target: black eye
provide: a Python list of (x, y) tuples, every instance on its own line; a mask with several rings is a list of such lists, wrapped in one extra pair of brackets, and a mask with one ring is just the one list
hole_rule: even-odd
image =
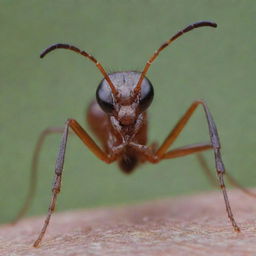
[(140, 96), (139, 107), (141, 112), (145, 111), (150, 105), (153, 99), (154, 95), (154, 91), (153, 87), (151, 83), (148, 79), (144, 79), (144, 80), (141, 86), (141, 91)]
[(96, 98), (98, 103), (104, 112), (108, 113), (112, 113), (114, 109), (114, 105), (112, 96), (112, 92), (108, 85), (107, 85), (102, 82), (101, 82), (97, 89), (96, 94)]

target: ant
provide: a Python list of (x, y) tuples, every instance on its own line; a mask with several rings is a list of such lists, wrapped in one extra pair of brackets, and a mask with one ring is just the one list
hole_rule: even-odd
[[(36, 184), (36, 173), (37, 165), (40, 149), (45, 137), (51, 133), (62, 133), (62, 137), (55, 167), (55, 173), (52, 190), (52, 195), (47, 215), (42, 229), (38, 237), (33, 246), (38, 247), (45, 233), (56, 204), (57, 196), (60, 191), (66, 147), (70, 128), (74, 134), (78, 136), (87, 147), (94, 154), (101, 160), (108, 164), (117, 161), (120, 168), (124, 173), (128, 174), (132, 173), (138, 164), (146, 162), (157, 163), (163, 160), (179, 157), (208, 150), (214, 150), (216, 170), (219, 184), (223, 194), (227, 213), (230, 220), (235, 231), (239, 232), (240, 229), (234, 218), (228, 198), (224, 181), (225, 168), (221, 156), (221, 147), (217, 130), (215, 123), (205, 101), (201, 100), (197, 100), (193, 102), (169, 134), (159, 148), (154, 144), (147, 146), (147, 110), (152, 102), (154, 95), (154, 90), (152, 85), (146, 75), (151, 65), (161, 52), (175, 40), (184, 34), (196, 28), (202, 27), (206, 26), (216, 28), (218, 24), (208, 21), (201, 21), (196, 23), (192, 24), (181, 30), (159, 47), (149, 59), (146, 64), (142, 72), (129, 71), (112, 73), (108, 74), (100, 63), (91, 55), (86, 52), (81, 50), (74, 46), (66, 44), (55, 44), (44, 50), (40, 56), (42, 58), (50, 52), (57, 49), (65, 49), (73, 51), (87, 58), (94, 63), (102, 74), (104, 78), (100, 83), (96, 92), (96, 99), (90, 105), (87, 114), (87, 120), (91, 128), (101, 143), (100, 148), (85, 130), (84, 130), (76, 120), (72, 119), (67, 119), (64, 128), (48, 128), (41, 133), (34, 152), (29, 193), (25, 202), (15, 221), (17, 221), (26, 211), (33, 197)], [(170, 147), (180, 134), (194, 112), (199, 105), (203, 107), (208, 125), (209, 130), (210, 142), (189, 145), (170, 150)], [(200, 154), (199, 159), (202, 166), (207, 170), (206, 163)], [(234, 179), (228, 176), (230, 180), (234, 185), (239, 186)], [(250, 194), (250, 192), (240, 187), (246, 193)]]

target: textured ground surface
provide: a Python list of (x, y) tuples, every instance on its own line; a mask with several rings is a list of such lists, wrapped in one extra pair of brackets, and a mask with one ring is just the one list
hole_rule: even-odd
[(26, 219), (14, 226), (4, 225), (0, 227), (0, 255), (73, 255), (181, 255), (256, 255), (256, 219), (255, 215), (256, 211), (255, 199), (249, 197), (238, 191), (230, 191), (230, 198), (235, 216), (241, 228), (241, 233), (234, 232), (227, 218), (222, 199), (221, 193), (217, 192), (188, 197), (184, 197), (154, 201), (139, 205), (115, 208), (103, 208), (92, 210), (59, 213), (54, 215), (46, 236), (40, 248), (32, 248), (32, 244), (38, 233), (43, 221), (43, 217)]

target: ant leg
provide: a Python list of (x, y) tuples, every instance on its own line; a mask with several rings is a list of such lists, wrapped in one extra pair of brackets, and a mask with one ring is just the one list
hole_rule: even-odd
[(212, 149), (212, 145), (209, 143), (203, 143), (188, 145), (174, 149), (165, 153), (164, 154), (160, 159), (156, 157), (154, 148), (151, 147), (153, 146), (147, 146), (135, 143), (130, 143), (129, 145), (133, 147), (137, 152), (144, 156), (147, 160), (148, 161), (152, 163), (158, 163), (160, 160), (181, 157), (191, 154), (196, 153), (207, 150)]
[(235, 231), (240, 231), (240, 230), (233, 216), (228, 197), (224, 181), (224, 177), (225, 169), (222, 159), (220, 149), (221, 148), (218, 134), (217, 129), (211, 114), (205, 102), (201, 100), (196, 100), (198, 101), (193, 102), (189, 108), (178, 122), (174, 128), (167, 137), (154, 156), (160, 160), (164, 158), (164, 155), (170, 146), (176, 139), (185, 126), (188, 121), (194, 112), (198, 105), (202, 105), (205, 113), (208, 125), (209, 133), (212, 146), (214, 152), (216, 169), (217, 174), (219, 182), (223, 195), (225, 203), (227, 213), (230, 220)]
[(62, 133), (65, 129), (61, 127), (50, 127), (42, 131), (37, 141), (36, 145), (34, 149), (33, 154), (31, 165), (30, 177), (29, 188), (24, 202), (22, 206), (14, 220), (11, 222), (14, 224), (20, 220), (26, 213), (30, 206), (33, 200), (35, 194), (37, 182), (37, 177), (38, 165), (39, 157), (41, 150), (42, 146), (44, 143), (46, 136), (51, 135), (49, 134)]
[(194, 144), (181, 147), (174, 149), (170, 151), (169, 151), (162, 156), (162, 159), (169, 159), (173, 158), (182, 157), (190, 154), (197, 153), (202, 151), (206, 151), (207, 150), (212, 149), (212, 145), (209, 143), (200, 143), (198, 144)]
[(68, 119), (66, 123), (64, 128), (62, 137), (59, 151), (56, 162), (55, 169), (55, 173), (52, 190), (52, 194), (51, 201), (49, 206), (48, 213), (46, 218), (42, 229), (37, 239), (34, 243), (33, 247), (38, 247), (45, 233), (50, 220), (52, 214), (55, 208), (57, 196), (60, 191), (61, 187), (61, 181), (64, 162), (66, 148), (67, 140), (69, 132), (69, 126), (73, 130), (75, 134), (79, 137), (88, 148), (90, 150), (101, 160), (107, 163), (112, 163), (116, 158), (116, 156), (113, 152), (113, 155), (108, 155), (103, 151), (97, 145), (93, 140), (87, 133), (79, 124), (76, 120), (72, 119)]
[[(256, 194), (249, 190), (250, 189), (245, 188), (232, 176), (226, 171), (225, 174), (229, 183), (233, 186), (239, 189), (245, 193), (246, 194), (250, 196), (255, 198), (256, 196)], [(202, 154), (197, 154), (197, 158), (202, 168), (207, 174), (211, 181), (213, 181), (215, 186), (216, 186), (216, 183), (214, 178), (209, 167), (205, 158)]]

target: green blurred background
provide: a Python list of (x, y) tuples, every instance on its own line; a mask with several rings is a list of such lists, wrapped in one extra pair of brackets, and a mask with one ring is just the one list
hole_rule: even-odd
[[(72, 117), (84, 125), (84, 115), (86, 107), (95, 96), (95, 91), (102, 76), (91, 62), (69, 51), (59, 50), (40, 60), (39, 55), (42, 50), (53, 43), (70, 43), (93, 54), (108, 71), (141, 70), (155, 49), (172, 35), (189, 24), (201, 20), (210, 20), (218, 23), (218, 28), (200, 28), (185, 35), (164, 51), (151, 67), (148, 76), (155, 88), (155, 99), (150, 109), (150, 122), (149, 139), (161, 142), (194, 99), (202, 98), (206, 100), (217, 124), (223, 148), (223, 156), (227, 169), (245, 186), (255, 186), (255, 175), (256, 120), (255, 83), (256, 40), (255, 25), (256, 1), (187, 1), (183, 0), (171, 1), (118, 1), (80, 0), (8, 1), (0, 0), (0, 6), (0, 115), (1, 119), (0, 132), (0, 222), (10, 221), (21, 206), (27, 192), (32, 151), (40, 131), (49, 126), (62, 126), (67, 118)], [(138, 168), (132, 176), (124, 176), (115, 165), (107, 165), (97, 159), (76, 137), (72, 137), (69, 142), (66, 158), (62, 190), (58, 202), (58, 210), (122, 204), (176, 195), (196, 193), (212, 189), (196, 160), (195, 156), (164, 161), (157, 165), (147, 164)], [(52, 135), (47, 138), (41, 154), (39, 173), (39, 182), (35, 200), (28, 215), (45, 214), (48, 206), (56, 156), (60, 140), (60, 135)], [(200, 107), (174, 146), (209, 140), (205, 117)], [(213, 154), (209, 151), (206, 155), (212, 167), (214, 166)]]

